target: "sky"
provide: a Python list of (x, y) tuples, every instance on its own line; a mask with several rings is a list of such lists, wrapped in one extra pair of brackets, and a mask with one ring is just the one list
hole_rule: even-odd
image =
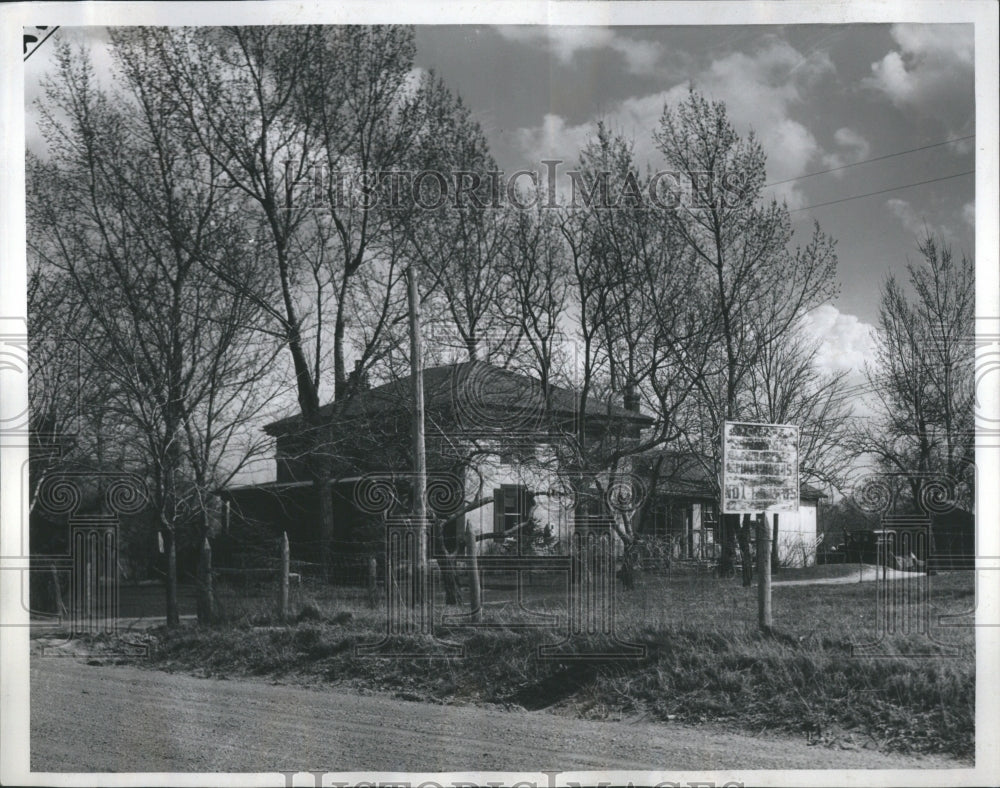
[[(804, 325), (822, 344), (817, 363), (825, 370), (857, 377), (872, 351), (872, 328), (877, 321), (880, 285), (890, 273), (905, 278), (905, 265), (918, 259), (917, 240), (925, 228), (943, 237), (958, 252), (974, 255), (974, 175), (975, 155), (973, 25), (849, 25), (635, 27), (417, 26), (416, 69), (435, 71), (463, 99), (483, 128), (499, 166), (507, 173), (523, 168), (542, 171), (542, 159), (559, 159), (571, 165), (599, 119), (633, 139), (638, 160), (658, 166), (652, 135), (664, 107), (683, 98), (690, 86), (725, 104), (740, 133), (755, 131), (767, 155), (767, 193), (787, 202), (797, 239), (806, 242), (814, 221), (837, 240), (841, 295), (808, 316)], [(111, 65), (104, 28), (59, 29), (26, 63), (26, 131), (29, 149), (39, 144), (32, 101), (40, 96), (39, 76), (52, 68), (53, 43), (68, 39), (89, 44), (99, 73), (107, 73)]]
[[(767, 193), (788, 202), (798, 239), (807, 238), (815, 221), (837, 240), (841, 296), (809, 317), (808, 326), (822, 342), (821, 363), (835, 371), (857, 368), (870, 353), (871, 328), (877, 321), (880, 284), (890, 272), (905, 277), (906, 262), (917, 260), (916, 240), (925, 227), (943, 236), (956, 250), (974, 256), (974, 175), (965, 175), (900, 189), (896, 187), (969, 172), (974, 168), (974, 66), (972, 25), (852, 25), (657, 27), (421, 27), (417, 33), (417, 66), (435, 71), (467, 102), (485, 131), (502, 169), (539, 169), (542, 158), (557, 158), (572, 163), (599, 118), (634, 139), (636, 155), (657, 166), (652, 136), (665, 105), (682, 99), (690, 86), (724, 103), (740, 132), (755, 131), (766, 153), (768, 183)], [(812, 173), (884, 156), (882, 160), (803, 178)], [(897, 156), (891, 155), (931, 145), (936, 147)]]

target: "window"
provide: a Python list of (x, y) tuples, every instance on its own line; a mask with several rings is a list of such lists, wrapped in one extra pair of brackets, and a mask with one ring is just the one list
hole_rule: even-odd
[(711, 501), (702, 503), (702, 518), (703, 538), (704, 544), (708, 545), (716, 543), (715, 534), (718, 527), (718, 504), (714, 501)]
[(501, 543), (507, 538), (506, 534), (519, 526), (527, 519), (533, 504), (533, 496), (524, 485), (504, 485), (494, 490), (494, 542)]
[(718, 510), (717, 503), (713, 501), (709, 502), (704, 502), (702, 505), (702, 510), (703, 526), (713, 528), (718, 524)]

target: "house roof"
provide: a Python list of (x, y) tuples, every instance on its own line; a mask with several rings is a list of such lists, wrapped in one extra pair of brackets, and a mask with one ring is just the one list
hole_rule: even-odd
[[(227, 495), (262, 492), (278, 494), (301, 489), (311, 488), (315, 485), (310, 481), (292, 481), (288, 482), (268, 481), (227, 487), (219, 487), (214, 490), (214, 494)], [(353, 484), (361, 480), (363, 476), (352, 476), (341, 478), (332, 478), (327, 481), (328, 486), (333, 486), (345, 484)]]
[[(656, 487), (657, 491), (663, 494), (679, 497), (714, 497), (717, 483), (710, 472), (694, 453), (686, 452), (652, 452), (644, 455), (636, 460), (636, 470), (643, 475), (651, 474), (658, 456), (662, 455), (663, 459)], [(828, 497), (823, 491), (808, 483), (802, 482), (800, 486), (800, 500), (817, 500)]]
[[(503, 429), (525, 428), (540, 418), (544, 411), (544, 396), (541, 382), (534, 377), (479, 361), (472, 361), (426, 368), (423, 373), (425, 407), (428, 412), (451, 411), (462, 428), (469, 429), (488, 427)], [(362, 391), (349, 398), (323, 406), (320, 410), (323, 420), (347, 420), (388, 415), (409, 410), (411, 399), (411, 375)], [(593, 419), (625, 422), (635, 426), (649, 426), (655, 421), (650, 417), (588, 396), (586, 414)], [(574, 417), (580, 409), (580, 397), (576, 391), (550, 384), (550, 414), (561, 417)], [(292, 431), (301, 421), (301, 414), (295, 414), (264, 426), (267, 434), (278, 435)]]

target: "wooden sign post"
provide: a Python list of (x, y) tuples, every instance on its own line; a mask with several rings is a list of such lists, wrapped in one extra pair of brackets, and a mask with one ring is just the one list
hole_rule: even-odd
[(766, 634), (770, 633), (772, 624), (771, 585), (770, 537), (767, 517), (766, 513), (759, 513), (757, 521), (757, 552), (758, 574), (758, 617), (760, 630)]
[(722, 465), (722, 514), (754, 514), (757, 519), (758, 615), (761, 632), (770, 633), (772, 626), (771, 585), (772, 562), (771, 535), (768, 515), (783, 511), (797, 513), (799, 501), (798, 456), (799, 429), (796, 425), (760, 424), (726, 421), (723, 426)]

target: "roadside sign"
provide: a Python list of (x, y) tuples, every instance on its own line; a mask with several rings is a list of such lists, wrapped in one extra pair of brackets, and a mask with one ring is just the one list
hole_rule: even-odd
[(799, 427), (792, 425), (727, 422), (723, 425), (722, 469), (723, 513), (798, 512), (800, 498), (798, 464)]

